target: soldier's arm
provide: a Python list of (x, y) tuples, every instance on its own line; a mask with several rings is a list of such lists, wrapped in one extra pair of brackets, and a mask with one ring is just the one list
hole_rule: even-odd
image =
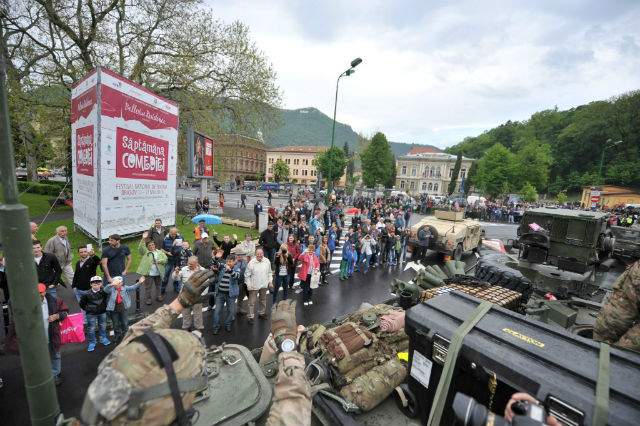
[(160, 307), (152, 314), (130, 326), (126, 335), (121, 344), (125, 344), (137, 337), (143, 334), (146, 329), (159, 329), (170, 328), (172, 323), (184, 308), (183, 308), (177, 298), (168, 305), (164, 305)]
[(310, 425), (311, 421), (311, 409), (312, 405), (310, 385), (304, 372), (305, 365), (304, 356), (298, 352), (280, 353), (278, 360), (279, 366), (279, 370), (274, 389), (272, 404), (267, 422), (267, 426), (284, 425)]
[(630, 268), (621, 276), (617, 280), (613, 287), (613, 293), (606, 304), (603, 307), (596, 321), (594, 332), (594, 339), (600, 341), (611, 343), (616, 343), (640, 317), (639, 307), (640, 301), (640, 265), (635, 265)]

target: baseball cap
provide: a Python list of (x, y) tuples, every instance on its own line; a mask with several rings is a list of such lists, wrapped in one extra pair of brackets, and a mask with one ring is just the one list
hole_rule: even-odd
[(91, 283), (97, 281), (102, 282), (102, 277), (98, 276), (93, 276), (90, 280)]
[(204, 232), (201, 234), (201, 238), (207, 238), (209, 237), (208, 233)]
[(45, 284), (41, 283), (39, 283), (38, 286), (38, 292), (41, 293), (42, 293), (46, 292), (47, 288)]

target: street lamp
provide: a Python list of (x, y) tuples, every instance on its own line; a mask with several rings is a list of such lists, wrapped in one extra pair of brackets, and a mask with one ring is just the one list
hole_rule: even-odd
[(621, 140), (613, 142), (612, 143), (612, 139), (608, 139), (605, 143), (603, 147), (600, 165), (599, 170), (599, 177), (598, 182), (600, 185), (604, 185), (604, 182), (602, 176), (602, 172), (605, 153), (606, 149), (617, 145), (623, 142)]
[[(340, 79), (345, 76), (349, 76), (355, 72), (354, 68), (363, 62), (361, 58), (354, 58), (350, 64), (350, 68), (345, 71), (339, 75), (336, 84), (336, 89), (334, 105), (334, 109), (333, 124), (331, 142), (331, 149), (334, 148), (335, 129), (336, 123), (337, 100), (339, 83)], [(329, 161), (328, 180), (327, 203), (329, 203), (331, 194), (333, 190), (332, 169), (331, 161)]]

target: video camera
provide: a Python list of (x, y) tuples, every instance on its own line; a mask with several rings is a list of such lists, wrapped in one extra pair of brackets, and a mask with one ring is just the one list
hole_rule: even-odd
[(487, 408), (480, 404), (475, 399), (459, 392), (454, 396), (453, 409), (457, 424), (464, 426), (482, 426), (486, 425), (503, 426), (539, 426), (546, 425), (545, 420), (547, 415), (544, 407), (523, 401), (517, 401), (511, 407), (514, 414), (512, 422), (507, 421), (506, 419), (491, 412)]

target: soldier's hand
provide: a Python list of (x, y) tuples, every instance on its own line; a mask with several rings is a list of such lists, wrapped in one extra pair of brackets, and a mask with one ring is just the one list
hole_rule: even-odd
[(215, 276), (215, 275), (212, 271), (205, 270), (201, 271), (198, 271), (192, 274), (188, 280), (183, 286), (178, 296), (178, 300), (183, 307), (189, 307), (199, 302), (203, 289), (209, 284), (209, 280)]
[(283, 335), (285, 337), (296, 341), (297, 335), (296, 306), (296, 301), (284, 300), (272, 307), (271, 318), (271, 330), (274, 340), (279, 336)]

